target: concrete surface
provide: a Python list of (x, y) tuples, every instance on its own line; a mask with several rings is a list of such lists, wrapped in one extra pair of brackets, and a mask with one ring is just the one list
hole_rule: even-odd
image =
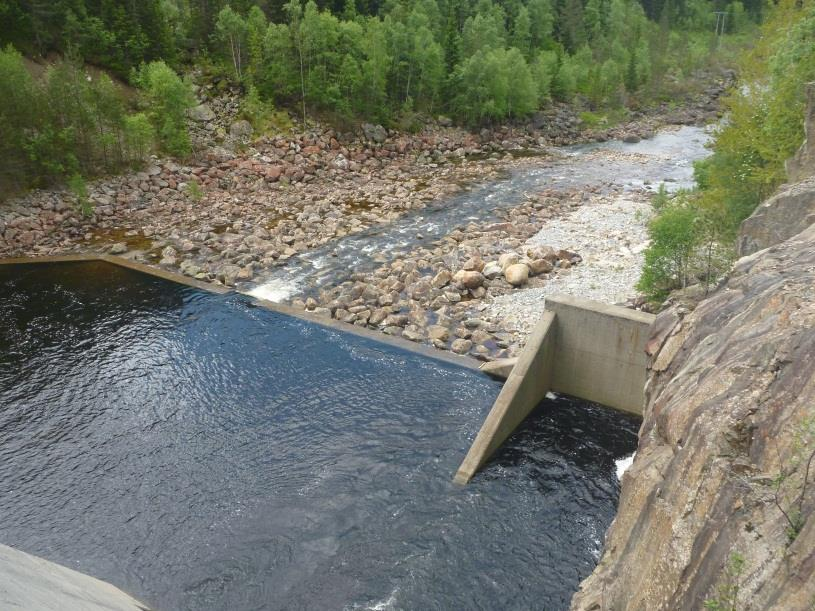
[(555, 325), (555, 313), (546, 311), (543, 315), (510, 373), (508, 378), (463, 462), (453, 480), (460, 484), (466, 484), (496, 450), (539, 403), (551, 386), (552, 357), (555, 350), (553, 329)]
[(541, 402), (550, 390), (595, 402), (624, 411), (642, 415), (647, 361), (645, 346), (655, 316), (621, 307), (559, 295), (547, 297), (544, 313), (514, 366), (510, 360), (482, 366), (482, 370), (496, 377), (508, 372), (507, 380), (454, 478), (457, 483), (466, 484), (517, 427)]
[(146, 611), (148, 607), (110, 584), (60, 565), (0, 544), (0, 608), (39, 611)]
[(507, 380), (512, 370), (518, 361), (518, 357), (509, 358), (497, 359), (493, 361), (486, 362), (479, 367), (481, 371), (494, 378), (503, 380)]
[(643, 410), (647, 360), (645, 345), (655, 316), (626, 308), (562, 295), (547, 297), (546, 310), (556, 314), (556, 356), (553, 361), (552, 384), (551, 390), (602, 404), (616, 409), (641, 415)]

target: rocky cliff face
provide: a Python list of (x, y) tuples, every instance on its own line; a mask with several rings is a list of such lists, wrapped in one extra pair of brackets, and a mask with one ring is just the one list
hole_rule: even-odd
[(815, 222), (815, 175), (798, 183), (783, 187), (773, 196), (757, 207), (753, 214), (741, 224), (738, 246), (739, 255), (748, 255), (783, 241), (801, 232)]
[(799, 181), (809, 176), (815, 175), (815, 83), (808, 83), (806, 87), (807, 101), (807, 107), (805, 115), (805, 141), (792, 159), (788, 160), (785, 168), (789, 179), (794, 182)]
[[(672, 307), (658, 316), (648, 350), (652, 354), (645, 415), (637, 457), (624, 476), (619, 513), (609, 531), (601, 563), (572, 600), (572, 609), (701, 609), (707, 600), (723, 609), (815, 609), (815, 464), (811, 464), (806, 484), (807, 460), (815, 447), (815, 225), (794, 238), (738, 262), (724, 286), (689, 314)], [(793, 528), (784, 513), (795, 522)]]

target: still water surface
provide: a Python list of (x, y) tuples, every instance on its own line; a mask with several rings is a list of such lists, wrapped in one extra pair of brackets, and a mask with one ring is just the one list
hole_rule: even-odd
[(494, 461), (465, 488), (451, 484), (452, 476), (501, 386), (473, 371), (267, 311), (241, 295), (214, 295), (99, 262), (28, 266), (0, 266), (0, 541), (112, 582), (157, 609), (564, 609), (579, 581), (593, 569), (604, 532), (613, 517), (619, 492), (614, 461), (634, 451), (638, 421), (614, 412), (565, 399), (544, 402)]

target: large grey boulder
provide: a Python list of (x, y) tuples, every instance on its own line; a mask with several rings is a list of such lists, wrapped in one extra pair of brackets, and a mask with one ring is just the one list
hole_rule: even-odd
[(815, 177), (811, 177), (801, 182), (783, 187), (781, 191), (757, 207), (751, 216), (744, 220), (741, 226), (738, 244), (738, 251), (741, 256), (748, 255), (782, 242), (799, 233), (815, 222)]
[(253, 126), (246, 120), (239, 120), (232, 123), (229, 129), (230, 135), (234, 138), (247, 138), (253, 135)]
[(209, 106), (205, 104), (201, 104), (199, 105), (188, 109), (187, 114), (193, 121), (205, 123), (215, 119), (215, 114)]
[(362, 124), (362, 130), (365, 137), (367, 139), (380, 144), (385, 142), (387, 138), (387, 131), (382, 125), (375, 125), (368, 123)]

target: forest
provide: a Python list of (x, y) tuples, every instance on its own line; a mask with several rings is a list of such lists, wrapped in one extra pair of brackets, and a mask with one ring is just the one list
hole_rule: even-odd
[[(0, 0), (0, 152), (7, 161), (0, 180), (33, 187), (74, 175), (93, 175), (128, 167), (156, 145), (167, 154), (183, 156), (191, 151), (183, 116), (193, 99), (188, 81), (181, 76), (194, 67), (228, 79), (242, 88), (252, 106), (287, 108), (303, 125), (310, 117), (333, 122), (373, 121), (406, 130), (419, 129), (427, 117), (444, 115), (468, 127), (522, 118), (553, 103), (577, 104), (586, 110), (639, 108), (655, 101), (671, 101), (686, 89), (696, 71), (707, 66), (724, 41), (751, 30), (763, 19), (759, 0), (720, 2), (703, 0), (389, 0), (298, 1), (199, 0)], [(137, 101), (122, 96), (112, 77), (140, 88)], [(61, 57), (40, 75), (31, 70), (31, 59)], [(99, 68), (90, 78), (87, 67)]]
[(708, 289), (726, 272), (735, 256), (735, 240), (742, 222), (787, 179), (785, 161), (792, 156), (804, 140), (805, 83), (815, 82), (815, 5), (810, 1), (780, 0), (767, 15), (756, 43), (741, 55), (738, 64), (741, 86), (734, 89), (724, 101), (726, 117), (713, 134), (712, 155), (695, 166), (696, 188), (670, 197), (663, 192), (655, 200), (656, 215), (650, 224), (651, 245), (645, 254), (645, 265), (639, 287), (652, 301), (659, 303), (673, 290), (685, 288), (700, 279)]

